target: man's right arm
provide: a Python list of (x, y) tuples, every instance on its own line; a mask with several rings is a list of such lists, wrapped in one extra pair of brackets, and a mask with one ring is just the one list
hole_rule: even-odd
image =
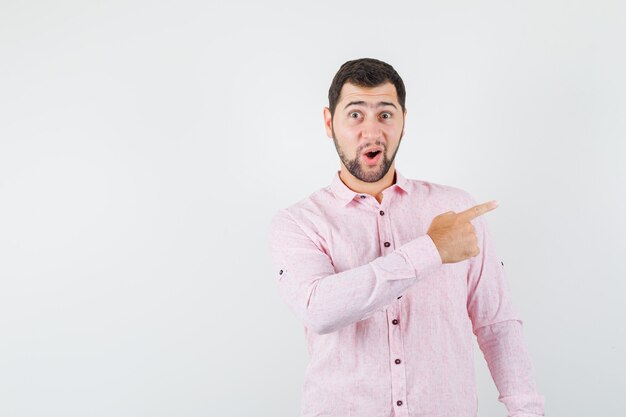
[(429, 235), (420, 236), (400, 247), (393, 252), (358, 267), (337, 273), (329, 257), (307, 234), (286, 210), (281, 210), (273, 217), (270, 227), (269, 247), (272, 260), (277, 276), (277, 282), (281, 296), (296, 315), (308, 328), (320, 334), (333, 332), (343, 327), (361, 320), (390, 304), (408, 288), (427, 275), (442, 264), (442, 259), (433, 241)]

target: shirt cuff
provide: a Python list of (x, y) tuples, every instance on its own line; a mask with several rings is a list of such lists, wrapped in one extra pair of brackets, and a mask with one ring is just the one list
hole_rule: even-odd
[(428, 273), (443, 265), (442, 259), (437, 248), (430, 236), (427, 234), (414, 239), (397, 249), (397, 251), (412, 267), (415, 272), (415, 276), (419, 279)]

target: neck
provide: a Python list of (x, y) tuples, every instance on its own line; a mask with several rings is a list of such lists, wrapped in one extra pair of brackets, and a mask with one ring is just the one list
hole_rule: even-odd
[(351, 174), (342, 163), (341, 171), (339, 175), (342, 181), (347, 187), (356, 192), (362, 194), (368, 194), (373, 196), (381, 204), (383, 196), (382, 191), (395, 183), (395, 166), (392, 165), (384, 177), (376, 182), (371, 183), (362, 181)]

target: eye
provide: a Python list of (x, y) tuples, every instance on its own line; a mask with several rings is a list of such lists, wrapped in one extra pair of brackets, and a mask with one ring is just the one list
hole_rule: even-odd
[(382, 113), (380, 117), (384, 119), (390, 119), (392, 116), (392, 114), (388, 112), (383, 112), (385, 113)]
[(350, 118), (358, 118), (360, 115), (360, 113), (355, 111), (353, 113), (352, 111), (349, 115)]

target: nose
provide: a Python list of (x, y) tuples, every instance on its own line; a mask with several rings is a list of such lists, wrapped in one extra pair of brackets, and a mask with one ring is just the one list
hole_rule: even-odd
[(372, 118), (370, 117), (363, 121), (361, 127), (362, 127), (361, 131), (361, 135), (364, 140), (377, 140), (381, 139), (382, 135), (382, 131), (376, 118)]

